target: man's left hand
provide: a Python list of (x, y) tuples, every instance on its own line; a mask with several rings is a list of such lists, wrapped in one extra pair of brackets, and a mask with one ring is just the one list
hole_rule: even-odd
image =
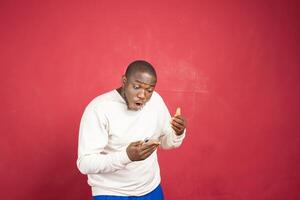
[(174, 130), (176, 134), (177, 136), (178, 134), (178, 136), (183, 134), (184, 130), (186, 127), (186, 122), (185, 118), (181, 115), (181, 110), (182, 109), (178, 108), (177, 107), (175, 115), (172, 118), (171, 122), (171, 126)]

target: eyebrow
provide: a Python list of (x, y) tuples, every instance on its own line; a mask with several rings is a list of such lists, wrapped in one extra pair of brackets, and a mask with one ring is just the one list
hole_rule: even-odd
[(141, 81), (137, 80), (134, 81), (142, 84), (149, 85), (151, 87), (155, 87), (155, 83), (154, 85), (145, 83)]

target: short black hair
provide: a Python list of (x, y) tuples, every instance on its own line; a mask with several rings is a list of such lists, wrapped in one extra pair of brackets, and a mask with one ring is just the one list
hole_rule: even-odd
[(129, 64), (126, 70), (125, 75), (128, 78), (132, 75), (138, 71), (139, 72), (145, 72), (153, 76), (157, 79), (157, 77), (156, 72), (154, 68), (149, 62), (142, 60), (137, 60)]

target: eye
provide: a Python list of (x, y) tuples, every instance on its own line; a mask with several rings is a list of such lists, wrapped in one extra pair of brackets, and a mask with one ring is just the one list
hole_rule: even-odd
[(133, 85), (134, 90), (135, 89), (139, 89), (139, 86), (137, 85)]
[(153, 89), (148, 89), (147, 91), (150, 93), (154, 92), (153, 91)]

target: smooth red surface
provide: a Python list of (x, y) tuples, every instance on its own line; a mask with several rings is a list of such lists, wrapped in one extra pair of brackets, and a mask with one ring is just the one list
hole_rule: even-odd
[(158, 72), (157, 90), (162, 94), (173, 114), (177, 105), (182, 107), (182, 113), (188, 118), (188, 134), (181, 149), (158, 152), (166, 200), (300, 200), (300, 163), (299, 98), (300, 12), (299, 1), (142, 1), (0, 1), (1, 85), (1, 138), (0, 147), (1, 199), (41, 199), (45, 200), (62, 199), (91, 199), (85, 176), (80, 174), (76, 167), (78, 128), (83, 109), (93, 97), (119, 86), (121, 77), (128, 63), (136, 59), (146, 59), (156, 67)]

